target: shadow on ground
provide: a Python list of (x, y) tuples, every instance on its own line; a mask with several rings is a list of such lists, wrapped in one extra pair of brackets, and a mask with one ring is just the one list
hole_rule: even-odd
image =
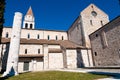
[[(7, 77), (0, 77), (0, 80), (4, 80), (8, 79), (13, 76), (16, 76), (14, 74), (10, 75), (8, 73)], [(19, 76), (21, 74), (28, 73), (31, 71), (26, 71), (28, 72), (20, 73), (19, 72)], [(1, 71), (0, 74), (2, 74)]]
[(88, 73), (101, 75), (106, 75), (113, 78), (114, 79), (119, 79), (120, 80), (120, 73), (114, 73), (106, 72), (102, 72), (90, 71), (92, 72), (88, 72)]

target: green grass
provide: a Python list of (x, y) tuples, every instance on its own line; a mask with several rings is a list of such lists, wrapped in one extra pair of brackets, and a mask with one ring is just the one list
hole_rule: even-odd
[[(46, 71), (42, 72), (34, 72), (24, 73), (17, 76), (10, 77), (4, 80), (95, 80), (101, 78), (105, 78), (109, 76), (102, 75), (98, 75), (86, 73), (80, 73), (74, 72), (70, 72), (56, 71)], [(2, 80), (1, 78), (0, 80)]]

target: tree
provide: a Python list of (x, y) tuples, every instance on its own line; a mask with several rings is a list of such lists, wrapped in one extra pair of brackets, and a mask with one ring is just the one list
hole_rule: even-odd
[(4, 21), (4, 17), (5, 5), (5, 0), (0, 0), (0, 42), (1, 44), (2, 33)]

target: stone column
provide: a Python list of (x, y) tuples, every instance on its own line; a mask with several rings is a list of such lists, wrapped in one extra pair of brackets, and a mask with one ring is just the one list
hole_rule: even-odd
[(7, 76), (10, 72), (12, 68), (13, 68), (13, 69), (15, 73), (13, 74), (18, 75), (18, 57), (19, 53), (20, 41), (21, 31), (22, 17), (22, 13), (19, 12), (15, 12), (15, 14), (13, 24), (12, 34), (10, 44), (9, 52), (7, 62), (7, 66), (6, 70), (2, 76), (4, 77)]
[(48, 58), (49, 60), (48, 55), (48, 45), (46, 44), (44, 44), (43, 47), (44, 59), (44, 69), (48, 69), (49, 67), (48, 68), (49, 64), (48, 66), (49, 63)]

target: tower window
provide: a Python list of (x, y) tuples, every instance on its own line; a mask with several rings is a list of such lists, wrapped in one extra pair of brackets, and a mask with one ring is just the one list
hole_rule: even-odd
[(30, 24), (30, 28), (31, 30), (33, 25), (31, 24)]
[(37, 39), (40, 39), (39, 33), (37, 36)]
[(27, 54), (27, 49), (25, 49), (25, 54)]
[(93, 8), (93, 4), (91, 7)]
[(96, 37), (98, 37), (98, 34), (96, 34)]
[(6, 36), (7, 39), (9, 35), (7, 31)]
[(97, 56), (97, 52), (94, 52), (95, 56)]
[(30, 38), (30, 34), (28, 34), (28, 40)]
[(96, 17), (97, 16), (97, 12), (93, 11), (91, 12), (92, 16)]
[(103, 25), (103, 21), (100, 21), (101, 25), (102, 27)]
[(48, 34), (48, 40), (50, 40), (50, 36)]
[(64, 37), (62, 35), (62, 40), (64, 40)]
[(56, 35), (56, 40), (58, 40), (58, 37)]
[(29, 24), (25, 23), (25, 27), (27, 30), (28, 26), (28, 25)]
[(91, 21), (90, 19), (90, 24), (93, 25), (92, 19)]
[(38, 54), (40, 54), (40, 49), (38, 49)]

